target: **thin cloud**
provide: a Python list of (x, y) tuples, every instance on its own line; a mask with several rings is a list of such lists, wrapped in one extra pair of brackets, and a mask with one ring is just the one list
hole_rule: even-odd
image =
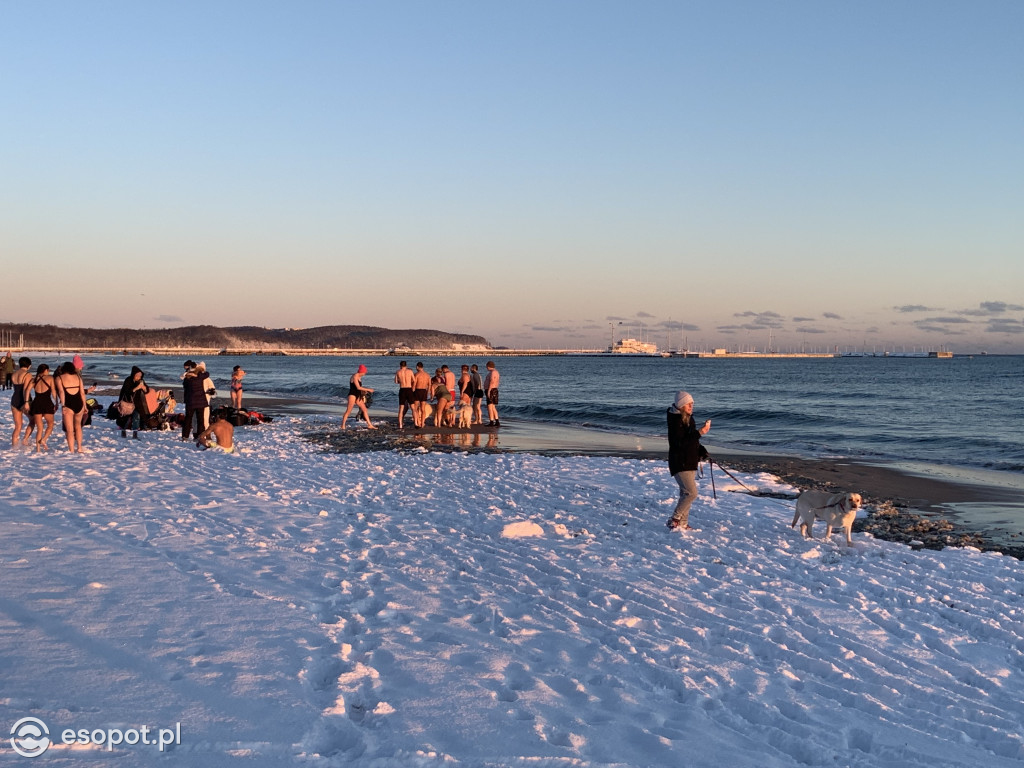
[(175, 315), (160, 315), (154, 318), (155, 322), (168, 323), (183, 323), (184, 321), (182, 318)]
[(798, 323), (808, 322), (812, 322), (815, 318), (803, 317), (795, 317), (791, 320)]
[(678, 321), (669, 320), (660, 323), (658, 327), (665, 330), (675, 331), (679, 331), (683, 330), (688, 331), (700, 331), (700, 326), (695, 325)]
[(930, 325), (925, 321), (923, 321), (915, 326), (920, 330), (929, 333), (937, 333), (945, 335), (963, 335), (964, 331), (958, 331), (952, 330), (946, 326), (938, 326)]
[(1024, 322), (1008, 318), (996, 318), (990, 320), (985, 329), (985, 333), (1014, 334), (1012, 335), (1024, 334)]
[(977, 317), (986, 317), (994, 315), (1003, 314), (1009, 311), (1020, 311), (1024, 310), (1024, 306), (1005, 303), (1007, 302), (981, 302), (978, 308), (972, 309), (961, 310), (959, 314)]
[(898, 312), (905, 313), (930, 312), (938, 311), (938, 308), (932, 308), (922, 305), (905, 305), (901, 306), (897, 306), (892, 308)]
[(802, 327), (795, 330), (799, 333), (814, 334), (822, 334), (827, 333), (827, 331), (819, 328), (809, 327)]
[(823, 318), (837, 320), (843, 320), (842, 316), (835, 313), (827, 312), (823, 314)]
[(957, 316), (948, 316), (944, 317), (934, 317), (919, 321), (915, 323), (944, 324), (970, 324), (972, 321), (966, 318)]

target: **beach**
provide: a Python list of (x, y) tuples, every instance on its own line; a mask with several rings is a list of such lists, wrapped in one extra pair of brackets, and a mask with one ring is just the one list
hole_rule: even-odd
[[(72, 456), (55, 440), (50, 452), (3, 451), (0, 644), (5, 670), (0, 719), (8, 729), (30, 717), (48, 727), (47, 765), (76, 766), (116, 758), (119, 765), (260, 766), (679, 766), (1010, 766), (1024, 758), (1018, 724), (1024, 713), (1024, 621), (1019, 606), (1024, 577), (1019, 560), (969, 546), (926, 551), (857, 531), (850, 549), (839, 538), (805, 540), (789, 526), (793, 486), (755, 464), (716, 476), (716, 494), (704, 477), (688, 534), (665, 529), (676, 495), (658, 446), (608, 434), (588, 456), (546, 430), (544, 450), (524, 450), (536, 438), (514, 423), (474, 435), (414, 436), (398, 447), (365, 449), (397, 429), (368, 430), (353, 420), (341, 436), (336, 413), (295, 413), (268, 405), (270, 424), (236, 429), (237, 455), (198, 450), (174, 433), (146, 432), (127, 440), (102, 416), (86, 432), (86, 455)], [(4, 743), (0, 763), (23, 761)]]
[[(987, 482), (977, 473), (961, 478), (924, 474), (915, 467), (841, 459), (816, 458), (718, 449), (709, 442), (708, 449), (717, 465), (719, 476), (729, 469), (769, 474), (800, 490), (815, 489), (836, 493), (861, 492), (870, 511), (878, 510), (877, 518), (858, 520), (858, 530), (868, 530), (882, 538), (934, 548), (950, 545), (968, 545), (1024, 558), (1024, 532), (1008, 520), (992, 526), (955, 512), (963, 505), (1020, 507), (1020, 491)], [(433, 450), (500, 451), (532, 453), (554, 456), (609, 456), (664, 461), (667, 454), (665, 439), (538, 422), (506, 421), (502, 429), (479, 427), (469, 430), (428, 426), (418, 431), (410, 428), (399, 431), (394, 416), (382, 410), (370, 410), (379, 430), (342, 432), (328, 429), (310, 434), (310, 438), (343, 452), (398, 449), (425, 446)], [(273, 408), (273, 404), (263, 400), (261, 404)]]

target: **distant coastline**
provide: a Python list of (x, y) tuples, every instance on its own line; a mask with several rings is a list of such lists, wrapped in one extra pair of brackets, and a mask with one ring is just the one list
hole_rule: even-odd
[(7, 350), (65, 351), (118, 354), (223, 354), (297, 354), (364, 353), (368, 350), (414, 349), (483, 350), (492, 348), (483, 336), (428, 329), (389, 329), (371, 326), (339, 325), (302, 328), (221, 327), (206, 325), (158, 329), (113, 329), (69, 328), (47, 325), (0, 323), (0, 345)]

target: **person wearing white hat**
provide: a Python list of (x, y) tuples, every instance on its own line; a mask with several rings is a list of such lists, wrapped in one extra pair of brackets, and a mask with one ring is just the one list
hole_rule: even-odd
[(679, 390), (672, 405), (667, 412), (667, 420), (669, 451), (669, 470), (679, 487), (679, 500), (671, 518), (666, 522), (669, 529), (692, 529), (688, 522), (690, 508), (698, 493), (696, 482), (696, 474), (700, 461), (709, 456), (700, 442), (700, 438), (710, 430), (711, 420), (705, 421), (702, 427), (697, 428), (693, 416), (694, 399), (687, 391)]

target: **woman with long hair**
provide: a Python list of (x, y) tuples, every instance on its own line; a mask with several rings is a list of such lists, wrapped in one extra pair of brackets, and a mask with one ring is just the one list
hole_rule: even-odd
[(342, 429), (346, 429), (348, 418), (354, 407), (358, 406), (360, 413), (367, 423), (369, 429), (376, 429), (370, 419), (365, 403), (366, 394), (374, 392), (372, 388), (363, 387), (361, 382), (368, 369), (365, 365), (360, 365), (356, 373), (350, 377), (349, 389), (347, 397), (347, 405), (342, 422)]
[(694, 399), (688, 392), (679, 391), (672, 406), (667, 410), (667, 424), (669, 448), (669, 465), (670, 473), (679, 485), (679, 500), (672, 516), (666, 523), (669, 529), (677, 529), (688, 530), (692, 528), (688, 522), (690, 508), (698, 493), (696, 482), (696, 474), (700, 461), (709, 456), (700, 442), (700, 438), (710, 430), (711, 420), (705, 421), (701, 428), (697, 428), (693, 416)]
[(85, 398), (85, 385), (73, 362), (66, 362), (60, 369), (55, 379), (57, 392), (62, 408), (62, 421), (66, 435), (68, 447), (71, 452), (82, 452), (82, 434), (83, 422), (87, 409)]
[[(144, 379), (144, 373), (139, 367), (133, 366), (130, 374), (123, 383), (119, 396), (119, 403), (126, 403), (125, 408), (121, 411), (123, 420), (118, 421), (124, 425), (121, 430), (121, 437), (127, 437), (127, 428), (130, 422), (133, 433), (133, 438), (138, 439), (138, 431), (141, 425), (140, 397), (150, 390)], [(130, 420), (124, 411), (130, 409)]]
[[(36, 451), (48, 449), (47, 441), (54, 427), (54, 415), (56, 410), (53, 398), (54, 392), (54, 380), (49, 371), (49, 366), (45, 364), (40, 364), (37, 369), (37, 373), (29, 385), (31, 400), (29, 408), (36, 431)], [(43, 427), (44, 421), (46, 425), (45, 432)]]

